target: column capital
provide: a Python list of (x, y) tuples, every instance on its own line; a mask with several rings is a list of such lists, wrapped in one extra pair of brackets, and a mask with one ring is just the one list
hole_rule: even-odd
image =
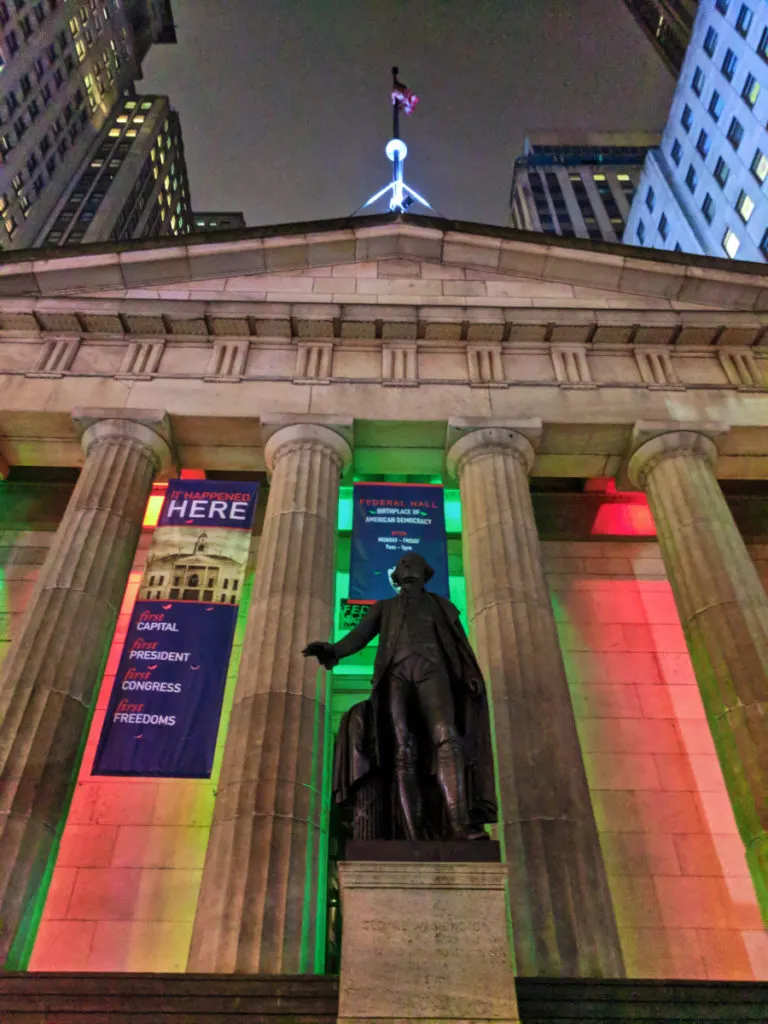
[(176, 468), (173, 454), (170, 424), (166, 413), (154, 410), (134, 410), (128, 415), (124, 410), (106, 409), (75, 409), (72, 413), (72, 419), (81, 432), (81, 442), (86, 456), (95, 444), (108, 440), (130, 442), (141, 445), (153, 455), (156, 475), (166, 476)]
[(340, 474), (343, 474), (351, 463), (352, 457), (352, 447), (341, 433), (329, 426), (312, 423), (291, 423), (286, 425), (282, 425), (271, 431), (264, 448), (265, 460), (268, 472), (272, 473), (278, 460), (285, 454), (298, 448), (305, 448), (314, 446), (330, 450), (336, 459)]
[(662, 461), (671, 457), (691, 455), (706, 459), (713, 466), (719, 453), (714, 439), (726, 433), (728, 428), (723, 424), (711, 422), (676, 423), (638, 422), (633, 429), (630, 456), (627, 465), (627, 476), (633, 486), (643, 489), (650, 473)]
[(448, 426), (448, 446), (446, 461), (449, 476), (457, 478), (468, 461), (494, 451), (510, 453), (525, 467), (526, 473), (530, 472), (541, 435), (542, 425), (539, 419), (507, 422), (490, 421), (486, 424), (480, 422), (476, 425), (467, 420), (450, 420)]

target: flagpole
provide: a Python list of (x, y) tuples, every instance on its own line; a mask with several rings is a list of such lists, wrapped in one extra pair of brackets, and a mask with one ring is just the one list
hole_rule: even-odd
[[(399, 131), (399, 123), (400, 99), (394, 99), (393, 104), (393, 138), (396, 139), (400, 138)], [(393, 94), (394, 96), (398, 83), (399, 67), (393, 66), (391, 70), (393, 79)]]

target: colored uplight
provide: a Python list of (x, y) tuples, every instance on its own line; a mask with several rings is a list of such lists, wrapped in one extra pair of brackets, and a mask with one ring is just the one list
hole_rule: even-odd
[(142, 525), (144, 529), (154, 529), (158, 522), (165, 496), (166, 485), (155, 485), (164, 487), (161, 493), (154, 493), (155, 489), (153, 486), (153, 492), (148, 501)]
[(591, 529), (591, 535), (634, 536), (656, 536), (656, 530), (652, 515), (644, 496), (640, 496), (642, 501), (618, 501), (604, 504), (600, 507)]
[(656, 529), (646, 496), (642, 493), (633, 491), (623, 492), (617, 489), (615, 480), (611, 478), (595, 478), (586, 482), (585, 493), (598, 493), (606, 496), (605, 502), (600, 506), (590, 531), (592, 535), (617, 536), (642, 536), (651, 537), (656, 535)]

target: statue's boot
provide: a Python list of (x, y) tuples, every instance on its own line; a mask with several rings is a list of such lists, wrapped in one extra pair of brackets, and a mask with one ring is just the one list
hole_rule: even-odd
[(422, 838), (422, 805), (420, 788), (418, 782), (416, 749), (413, 740), (409, 739), (404, 747), (398, 747), (395, 754), (396, 779), (406, 835), (409, 840), (417, 840)]
[(466, 792), (465, 772), (464, 761), (458, 738), (449, 736), (437, 746), (437, 776), (439, 785), (442, 792), (453, 836), (458, 839), (472, 839), (485, 837), (485, 833), (472, 828), (470, 822)]

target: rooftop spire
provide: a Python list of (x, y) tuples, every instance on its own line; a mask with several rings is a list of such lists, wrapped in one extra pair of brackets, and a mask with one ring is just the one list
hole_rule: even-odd
[(405, 142), (400, 138), (399, 117), (401, 110), (406, 114), (411, 113), (419, 101), (417, 96), (398, 79), (399, 69), (393, 66), (391, 99), (393, 110), (393, 136), (386, 145), (385, 152), (392, 165), (392, 181), (369, 198), (362, 208), (368, 207), (390, 192), (389, 210), (393, 212), (404, 213), (414, 200), (432, 211), (431, 205), (405, 183), (403, 174), (404, 162), (408, 151)]

